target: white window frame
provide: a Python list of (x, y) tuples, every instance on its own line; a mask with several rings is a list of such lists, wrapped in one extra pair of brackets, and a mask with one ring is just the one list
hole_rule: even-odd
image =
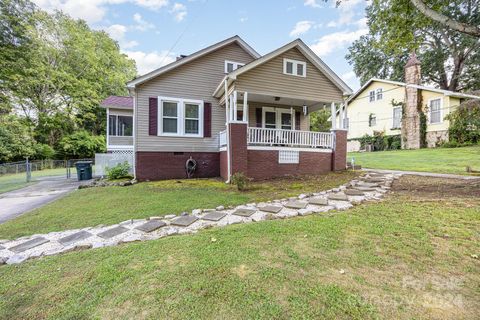
[[(289, 130), (295, 130), (295, 109), (292, 113), (290, 109), (283, 108), (267, 107), (262, 107), (262, 128), (266, 128), (265, 123), (266, 125), (266, 115), (265, 117), (266, 112), (273, 112), (276, 114), (275, 119), (275, 129), (282, 129), (281, 120), (281, 115), (282, 113), (291, 114), (292, 120), (291, 129)], [(267, 128), (270, 129), (274, 129), (272, 128)], [(285, 129), (283, 130), (287, 130), (289, 129)]]
[(224, 67), (224, 71), (227, 75), (229, 72), (227, 67), (229, 63), (233, 65), (233, 70), (231, 71), (234, 71), (240, 67), (244, 66), (246, 64), (242, 63), (236, 62), (235, 61), (225, 60)]
[[(285, 58), (283, 60), (283, 73), (286, 75), (290, 75), (300, 77), (306, 77), (307, 65), (305, 61), (301, 61)], [(303, 65), (303, 75), (299, 75), (297, 72), (297, 65)], [(287, 63), (292, 63), (292, 73), (287, 73)]]
[[(376, 91), (374, 90), (370, 90), (369, 93), (369, 102), (375, 102), (376, 100)], [(373, 92), (373, 96), (372, 94)]]
[[(443, 98), (441, 97), (437, 97), (439, 98), (432, 98), (428, 100), (428, 104), (429, 108), (428, 112), (429, 118), (429, 123), (432, 124), (441, 124), (443, 121)], [(439, 122), (432, 122), (432, 113), (431, 102), (438, 100), (440, 101), (439, 108), (439, 113), (440, 115)]]
[[(402, 107), (400, 106), (398, 107), (393, 107), (392, 114), (392, 129), (397, 129), (401, 128), (402, 118)], [(395, 111), (397, 110), (400, 109), (400, 113), (399, 124), (398, 126), (395, 126)]]
[[(108, 135), (114, 137), (133, 137), (133, 115), (112, 114), (111, 114), (109, 114), (108, 117)], [(128, 117), (132, 118), (132, 135), (119, 135), (119, 122), (118, 117)], [(113, 117), (111, 116), (115, 117), (115, 127), (116, 131), (114, 135), (110, 135), (110, 117)]]
[[(376, 96), (376, 101), (384, 99), (383, 98), (383, 88), (378, 88), (375, 90)], [(380, 99), (379, 97), (380, 94)]]
[[(204, 134), (203, 130), (204, 124), (204, 102), (201, 100), (197, 100), (181, 98), (166, 97), (158, 96), (158, 111), (157, 122), (158, 136), (185, 137), (199, 137), (203, 138)], [(170, 102), (177, 103), (177, 133), (163, 133), (163, 102)], [(195, 104), (199, 105), (199, 133), (197, 134), (185, 133), (185, 104)]]

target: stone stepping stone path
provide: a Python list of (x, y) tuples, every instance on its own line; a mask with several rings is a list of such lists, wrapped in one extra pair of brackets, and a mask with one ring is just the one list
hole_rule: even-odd
[(227, 213), (219, 211), (216, 211), (208, 213), (202, 217), (202, 220), (213, 221), (218, 221), (225, 217), (227, 214)]
[(292, 201), (287, 202), (284, 206), (288, 208), (297, 209), (303, 209), (307, 206), (307, 202), (303, 201), (296, 201), (292, 200)]
[(166, 226), (166, 224), (164, 221), (160, 220), (151, 220), (147, 222), (135, 228), (135, 229), (148, 233), (152, 232), (162, 227)]
[(172, 220), (171, 224), (183, 227), (187, 227), (199, 219), (193, 216), (184, 215), (186, 216), (181, 216)]
[(69, 230), (21, 238), (13, 240), (0, 240), (0, 265), (5, 263), (10, 264), (21, 263), (30, 259), (70, 252), (80, 249), (86, 249), (117, 245), (134, 241), (144, 241), (157, 239), (177, 234), (187, 234), (197, 232), (201, 229), (209, 227), (221, 227), (233, 224), (267, 220), (268, 219), (282, 219), (315, 214), (322, 214), (334, 210), (338, 211), (346, 210), (363, 201), (379, 200), (388, 192), (394, 180), (399, 178), (400, 174), (377, 174), (370, 172), (336, 188), (312, 194), (302, 194), (297, 197), (286, 199), (274, 200), (258, 204), (253, 203), (239, 206), (234, 208), (230, 207), (219, 206), (215, 209), (194, 209), (191, 214), (177, 216), (173, 214), (164, 216), (155, 216), (148, 219), (131, 219), (114, 225), (106, 226), (89, 227), (78, 230)]
[(27, 241), (10, 248), (8, 249), (11, 251), (17, 253), (23, 252), (27, 250), (31, 249), (46, 243), (50, 241), (49, 240), (42, 237), (38, 237)]
[(112, 228), (102, 232), (96, 235), (102, 238), (107, 239), (114, 237), (123, 233), (128, 232), (126, 231), (130, 230), (122, 226), (119, 226)]
[(65, 237), (61, 238), (58, 240), (62, 245), (67, 246), (71, 244), (79, 241), (84, 240), (94, 235), (86, 231), (81, 231), (76, 233), (75, 233)]
[(272, 213), (276, 213), (280, 212), (283, 208), (284, 207), (272, 205), (267, 205), (265, 206), (257, 208), (261, 211)]
[(310, 198), (309, 200), (309, 204), (313, 205), (322, 206), (327, 206), (328, 204), (328, 199), (324, 198), (320, 198), (316, 197), (318, 198)]

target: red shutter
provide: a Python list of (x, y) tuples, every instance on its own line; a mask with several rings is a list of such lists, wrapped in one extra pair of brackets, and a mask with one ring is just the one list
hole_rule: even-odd
[(157, 122), (158, 116), (158, 98), (154, 97), (150, 97), (149, 100), (149, 135), (157, 135), (158, 121)]
[(261, 108), (257, 108), (255, 109), (256, 119), (256, 127), (261, 128), (262, 126), (262, 110)]
[(300, 127), (300, 122), (301, 112), (297, 111), (295, 113), (295, 130), (301, 130)]
[(204, 137), (209, 137), (213, 136), (211, 134), (212, 108), (212, 104), (210, 103), (204, 103)]

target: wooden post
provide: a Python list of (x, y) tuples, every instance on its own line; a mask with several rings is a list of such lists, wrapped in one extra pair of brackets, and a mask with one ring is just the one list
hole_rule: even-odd
[(237, 92), (238, 91), (234, 90), (233, 95), (233, 104), (234, 114), (233, 121), (237, 121), (238, 119), (238, 115), (237, 98), (238, 98), (237, 96)]
[(332, 102), (331, 105), (331, 116), (332, 130), (336, 130), (336, 107), (334, 102)]
[(243, 120), (244, 122), (248, 122), (248, 111), (249, 113), (248, 104), (248, 92), (244, 92), (243, 109)]

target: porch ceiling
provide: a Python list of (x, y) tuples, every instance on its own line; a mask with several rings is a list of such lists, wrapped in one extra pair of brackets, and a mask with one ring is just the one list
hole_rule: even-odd
[[(305, 105), (308, 106), (309, 112), (317, 111), (323, 108), (324, 106), (329, 107), (332, 101), (315, 101), (303, 99), (299, 99), (286, 97), (266, 95), (256, 93), (252, 93), (248, 92), (248, 101), (251, 102), (263, 103), (268, 104), (290, 106), (301, 106)], [(243, 101), (243, 92), (239, 92), (238, 95), (240, 101)]]

